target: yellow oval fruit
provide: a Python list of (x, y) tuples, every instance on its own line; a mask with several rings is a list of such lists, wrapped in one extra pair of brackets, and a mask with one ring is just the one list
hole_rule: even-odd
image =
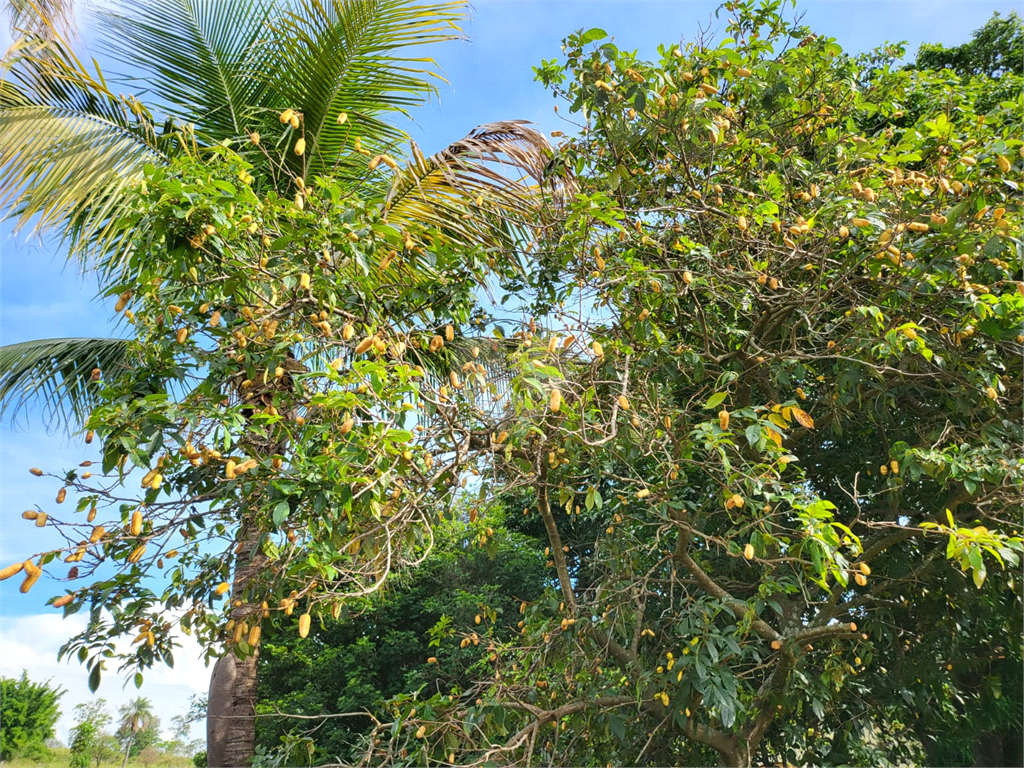
[(310, 629), (311, 617), (309, 613), (305, 613), (300, 616), (298, 624), (298, 631), (300, 638), (307, 638)]
[(866, 219), (862, 218), (854, 218), (851, 222), (854, 226), (861, 227), (867, 227), (871, 225), (870, 221)]
[(141, 533), (143, 520), (141, 510), (136, 509), (131, 516), (130, 529), (130, 535), (137, 536)]
[(592, 351), (595, 357), (599, 358), (604, 356), (604, 353), (602, 345), (599, 342), (595, 341), (592, 344)]
[(288, 121), (293, 130), (297, 130), (300, 125), (300, 119), (298, 113), (292, 115)]
[(220, 596), (225, 594), (231, 587), (230, 583), (226, 582), (219, 583), (215, 590), (216, 595)]
[(651, 493), (649, 489), (644, 488), (640, 490), (636, 493), (636, 496), (639, 500), (648, 497)]
[(48, 517), (46, 512), (40, 512), (37, 516), (35, 520), (35, 525), (38, 527), (44, 527), (47, 521), (47, 517)]
[(445, 326), (444, 332), (445, 338), (448, 342), (454, 341), (454, 330), (453, 326), (449, 324)]
[(866, 586), (867, 582), (867, 579), (863, 573), (857, 572), (854, 576), (856, 583), (860, 586)]
[(625, 411), (628, 411), (630, 407), (629, 399), (624, 395), (618, 395), (617, 401), (621, 409)]
[(27, 510), (22, 513), (22, 518), (28, 520), (35, 520), (38, 516), (38, 512), (34, 510)]
[(255, 648), (260, 643), (261, 628), (258, 624), (253, 626), (248, 635), (247, 644), (251, 647)]
[(368, 351), (373, 345), (375, 340), (375, 336), (368, 336), (361, 341), (355, 348), (355, 354), (360, 355)]
[(37, 468), (30, 468), (30, 473), (35, 476), (41, 476), (44, 474), (42, 470)]
[(28, 572), (25, 579), (19, 589), (20, 592), (24, 594), (29, 592), (32, 587), (40, 577), (42, 572), (42, 571), (38, 569), (32, 572)]
[(300, 137), (296, 142), (293, 150), (295, 155), (299, 156), (303, 155), (305, 150), (306, 142), (304, 138)]
[(753, 559), (755, 555), (755, 551), (753, 545), (749, 543), (745, 545), (743, 553), (744, 558), (749, 561)]
[(730, 420), (730, 413), (724, 409), (718, 413), (720, 428), (724, 431), (728, 429)]
[(351, 417), (347, 417), (342, 423), (339, 428), (340, 433), (343, 435), (347, 434), (351, 431), (354, 426), (354, 419)]
[(22, 571), (24, 567), (23, 563), (19, 562), (10, 565), (0, 570), (0, 581), (8, 579), (16, 575)]
[(300, 273), (299, 284), (300, 290), (310, 290), (311, 280), (310, 275), (307, 273)]
[(556, 388), (551, 390), (549, 405), (550, 409), (553, 413), (557, 413), (561, 407), (562, 399), (560, 391)]
[(867, 563), (862, 562), (858, 564), (859, 571), (864, 575), (867, 576), (871, 574), (871, 570)]
[(694, 278), (690, 271), (684, 271), (682, 277), (684, 284), (688, 285), (692, 284)]
[(94, 544), (101, 540), (105, 534), (105, 530), (104, 526), (100, 525), (101, 526), (95, 526), (92, 531), (89, 540), (89, 544)]
[(343, 340), (347, 341), (352, 339), (355, 333), (355, 329), (353, 325), (349, 323), (345, 323), (342, 328), (342, 336)]
[(56, 599), (53, 603), (53, 607), (57, 608), (61, 608), (71, 603), (74, 599), (74, 593), (70, 594), (66, 594)]
[(850, 232), (849, 228), (844, 225), (839, 227), (839, 233), (840, 237), (845, 238), (849, 237)]
[(294, 114), (294, 110), (290, 109), (285, 109), (279, 116), (279, 121), (282, 123), (289, 123), (291, 119)]
[(747, 231), (748, 227), (748, 223), (746, 217), (741, 215), (737, 220), (737, 224), (738, 228), (742, 231)]

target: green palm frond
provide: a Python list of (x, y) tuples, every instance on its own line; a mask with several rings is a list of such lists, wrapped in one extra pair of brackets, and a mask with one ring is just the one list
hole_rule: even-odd
[(516, 234), (540, 222), (542, 200), (559, 201), (567, 191), (570, 182), (559, 180), (546, 186), (545, 170), (553, 154), (547, 139), (525, 121), (504, 121), (480, 125), (467, 136), (428, 158), (424, 157), (413, 143), (412, 161), (395, 174), (385, 205), (387, 218), (394, 224), (411, 224), (438, 231), (453, 242), (492, 245), (507, 244)]
[[(380, 118), (390, 113), (407, 114), (407, 109), (422, 103), (436, 91), (435, 81), (442, 80), (434, 59), (404, 55), (405, 49), (462, 37), (456, 23), (462, 19), (463, 2), (411, 4), (408, 0), (295, 0), (294, 8), (272, 24), (283, 64), (277, 71), (275, 87), (278, 108), (293, 108), (304, 116), (301, 131), (307, 143), (305, 156), (293, 159), (297, 172), (310, 176), (329, 171), (365, 175), (365, 160), (351, 152), (355, 135), (361, 137), (366, 148), (378, 152), (406, 137), (403, 131)], [(336, 121), (340, 113), (345, 113), (348, 119), (342, 126)]]
[(5, 217), (16, 217), (18, 228), (34, 220), (36, 229), (54, 228), (67, 238), (73, 254), (111, 236), (131, 184), (138, 179), (146, 163), (164, 163), (169, 155), (169, 137), (158, 137), (150, 113), (135, 100), (113, 95), (98, 71), (94, 78), (59, 37), (48, 41), (27, 35), (14, 44), (4, 65), (4, 77), (0, 84), (0, 209)]
[(140, 70), (142, 74), (134, 80), (160, 108), (186, 122), (195, 124), (197, 133), (212, 143), (249, 133), (255, 126), (253, 112), (268, 106), (268, 89), (282, 63), (277, 53), (282, 41), (276, 39), (267, 25), (277, 10), (271, 0), (148, 0), (102, 14), (102, 39), (116, 58)]
[(40, 405), (48, 423), (60, 422), (67, 425), (84, 423), (96, 398), (99, 387), (92, 379), (94, 369), (114, 375), (121, 368), (131, 363), (133, 353), (130, 341), (108, 338), (57, 338), (25, 342), (0, 347), (0, 414), (12, 419), (24, 408), (33, 405)]

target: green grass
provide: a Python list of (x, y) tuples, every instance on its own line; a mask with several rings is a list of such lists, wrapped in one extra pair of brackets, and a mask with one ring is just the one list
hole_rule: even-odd
[[(50, 757), (44, 760), (36, 761), (24, 758), (17, 758), (3, 763), (3, 768), (66, 768), (70, 763), (70, 750), (66, 748), (50, 749)], [(190, 768), (193, 764), (191, 758), (171, 755), (164, 755), (155, 762), (150, 764), (149, 768)], [(108, 761), (102, 762), (99, 768), (121, 768), (123, 755)], [(146, 768), (138, 759), (128, 761), (129, 768)]]

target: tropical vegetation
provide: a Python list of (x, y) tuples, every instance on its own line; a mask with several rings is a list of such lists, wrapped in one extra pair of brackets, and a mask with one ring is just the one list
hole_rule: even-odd
[[(41, 394), (101, 447), (100, 463), (32, 472), (57, 483), (57, 500), (25, 515), (64, 532), (69, 545), (9, 566), (28, 590), (63, 558), (69, 587), (51, 603), (91, 621), (62, 651), (88, 665), (95, 688), (108, 666), (143, 674), (173, 659), (176, 632), (192, 633), (216, 662), (208, 705), (208, 765), (352, 764), (810, 765), (1019, 764), (1022, 726), (1021, 429), (1024, 327), (1020, 189), (1024, 179), (1021, 20), (996, 17), (958, 50), (927, 46), (911, 67), (900, 44), (857, 56), (787, 17), (782, 1), (733, 0), (722, 6), (725, 39), (662, 46), (653, 62), (619, 48), (603, 29), (579, 30), (534, 71), (576, 129), (555, 147), (518, 121), (486, 126), (429, 159), (383, 119), (427, 96), (432, 64), (403, 57), (408, 46), (450, 38), (458, 7), (390, 2), (199, 3), (165, 0), (104, 17), (111, 50), (150, 76), (153, 105), (113, 95), (74, 58), (58, 33), (23, 36), (12, 54), (2, 96), (3, 196), (9, 215), (59, 231), (72, 254), (101, 271), (104, 295), (124, 319), (126, 340), (55, 340), (2, 351), (3, 396), (13, 407)], [(121, 723), (126, 758), (146, 718), (138, 706)], [(492, 317), (492, 293), (514, 321)]]

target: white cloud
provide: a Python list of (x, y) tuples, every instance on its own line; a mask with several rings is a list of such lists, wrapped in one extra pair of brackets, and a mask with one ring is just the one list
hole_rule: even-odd
[[(158, 665), (147, 672), (141, 689), (136, 689), (129, 676), (119, 677), (114, 670), (106, 673), (96, 694), (92, 694), (88, 689), (86, 668), (75, 660), (57, 662), (57, 651), (66, 639), (82, 630), (86, 624), (86, 616), (78, 614), (63, 620), (59, 613), (4, 617), (0, 623), (0, 647), (4, 648), (0, 662), (0, 676), (19, 677), (24, 669), (30, 679), (37, 682), (49, 680), (67, 690), (60, 703), (62, 716), (57, 726), (57, 737), (67, 744), (69, 730), (74, 726), (74, 707), (78, 704), (106, 698), (109, 710), (115, 717), (119, 706), (141, 695), (152, 701), (154, 713), (160, 718), (165, 736), (169, 736), (170, 719), (187, 711), (190, 695), (207, 692), (212, 667), (206, 667), (202, 660), (200, 647), (192, 638), (182, 635), (175, 636), (181, 646), (175, 651), (175, 668)], [(205, 721), (192, 726), (192, 738), (201, 738), (205, 732)]]

